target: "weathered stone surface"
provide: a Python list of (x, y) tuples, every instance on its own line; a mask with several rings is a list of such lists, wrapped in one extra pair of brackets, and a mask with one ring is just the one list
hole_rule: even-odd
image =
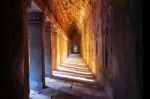
[[(70, 45), (71, 41), (68, 37), (72, 30), (76, 30), (81, 36), (81, 49), (82, 55), (86, 63), (102, 86), (107, 86), (105, 90), (108, 97), (113, 91), (113, 99), (141, 99), (142, 93), (142, 67), (143, 63), (142, 32), (142, 0), (34, 0), (35, 4), (37, 4), (43, 13), (49, 17), (51, 22), (58, 28), (51, 33), (52, 37), (51, 42), (53, 50), (52, 51), (52, 70), (56, 69), (65, 59), (70, 51), (68, 45)], [(1, 60), (4, 64), (2, 67), (3, 72), (2, 74), (4, 86), (2, 94), (5, 96), (5, 99), (26, 99), (28, 96), (28, 87), (29, 71), (27, 55), (23, 55), (28, 53), (28, 46), (27, 35), (24, 33), (27, 33), (27, 28), (26, 24), (27, 20), (25, 15), (26, 11), (26, 7), (22, 6), (30, 4), (30, 0), (25, 0), (21, 1), (17, 0), (9, 1), (11, 0), (4, 0), (2, 4), (4, 5), (2, 11), (1, 18), (2, 18), (1, 22), (2, 26), (1, 33), (5, 35), (2, 38), (2, 51)], [(54, 97), (59, 99), (74, 98), (75, 95), (70, 95), (71, 94), (76, 92), (69, 90), (71, 89), (69, 84), (61, 84), (57, 86), (57, 89), (61, 89), (66, 92), (69, 91), (71, 92), (69, 94), (57, 92), (55, 93), (53, 89), (48, 90), (48, 92), (54, 92)], [(43, 20), (41, 20), (43, 16), (38, 15), (38, 17), (31, 15), (30, 20), (32, 25), (39, 24), (37, 25), (42, 25)], [(44, 95), (43, 98), (48, 98), (50, 94), (46, 93), (46, 97)], [(79, 91), (81, 87), (75, 87), (76, 91)], [(102, 95), (99, 99), (106, 99)], [(56, 86), (55, 81), (51, 86)], [(63, 95), (68, 95), (67, 97)], [(34, 30), (39, 30), (39, 28), (37, 29)], [(87, 88), (83, 88), (84, 90)]]
[(44, 58), (45, 72), (45, 76), (47, 77), (51, 77), (52, 73), (52, 64), (50, 63), (52, 63), (51, 59), (52, 61), (51, 51), (52, 47), (51, 49), (51, 22), (47, 21), (46, 21), (44, 25), (43, 40), (44, 45), (43, 43), (44, 47)]
[(43, 46), (43, 19), (44, 21), (43, 17), (43, 13), (39, 12), (30, 12), (29, 15), (30, 16), (29, 19), (29, 25), (28, 29), (29, 37), (29, 49), (30, 65), (30, 88), (33, 89), (38, 90), (42, 89), (43, 85), (44, 87), (44, 83), (43, 76), (45, 79), (45, 74), (43, 75), (44, 59), (43, 53), (44, 55)]
[(82, 23), (84, 15), (87, 5), (89, 1), (90, 0), (60, 0), (62, 1), (58, 0), (48, 0), (47, 3), (48, 4), (50, 8), (49, 8), (54, 15), (55, 17), (58, 21), (58, 22), (65, 31), (66, 33), (69, 30), (73, 22), (74, 24), (74, 21), (77, 25), (79, 29), (80, 28), (82, 27)]
[[(113, 0), (113, 2), (108, 1), (104, 0), (102, 4), (102, 21), (103, 19), (102, 25), (104, 39), (106, 38), (104, 47), (106, 46), (108, 47), (104, 50), (108, 52), (107, 53), (105, 60), (107, 66), (104, 67), (106, 76), (111, 83), (113, 87), (114, 93), (114, 98), (117, 99), (140, 99), (140, 95), (137, 90), (138, 90), (138, 88), (137, 83), (138, 85), (137, 73), (138, 73), (136, 63), (135, 56), (135, 52), (139, 50), (135, 47), (135, 42), (138, 38), (134, 35), (138, 35), (138, 32), (134, 32), (137, 30), (141, 30), (142, 27), (133, 28), (135, 23), (140, 22), (141, 22), (142, 18), (138, 16), (137, 20), (132, 19), (136, 16), (133, 14), (135, 7), (139, 8), (138, 7), (140, 3), (140, 1), (134, 1), (132, 2), (124, 0), (119, 1), (117, 0)], [(142, 33), (143, 32), (139, 33), (142, 34)], [(136, 6), (133, 5), (135, 4)], [(140, 8), (139, 9), (141, 12)], [(141, 13), (140, 11), (139, 14)]]
[(55, 78), (49, 79), (51, 78), (46, 78), (46, 82), (47, 88), (42, 90), (40, 94), (36, 93), (38, 92), (30, 91), (33, 93), (30, 93), (30, 98), (35, 99), (51, 99), (49, 98), (56, 99), (98, 99), (96, 98), (101, 99), (111, 99), (105, 94), (105, 90), (101, 89), (98, 89), (91, 86), (78, 83), (73, 83), (68, 80), (68, 81), (56, 79)]
[[(26, 65), (24, 65), (24, 58), (25, 58), (23, 54), (25, 50), (24, 44), (25, 36), (26, 36), (25, 32), (24, 21), (25, 21), (23, 15), (27, 14), (26, 13), (26, 10), (22, 4), (23, 2), (19, 0), (12, 1), (10, 0), (5, 0), (2, 5), (1, 14), (2, 14), (0, 18), (1, 22), (1, 27), (0, 31), (1, 35), (1, 49), (0, 53), (1, 65), (1, 98), (10, 99), (24, 99), (24, 96), (28, 96), (27, 87), (28, 87), (25, 81), (26, 77), (25, 79), (26, 73), (25, 75), (24, 71)], [(27, 70), (26, 72), (28, 72)]]
[[(140, 7), (140, 0), (136, 3), (135, 1), (131, 2), (124, 0), (119, 1), (117, 0), (110, 1), (106, 0), (96, 0), (87, 7), (87, 12), (85, 15), (85, 29), (82, 35), (83, 37), (82, 42), (83, 54), (84, 58), (89, 66), (95, 66), (91, 63), (95, 64), (96, 71), (95, 71), (99, 81), (104, 81), (104, 79), (108, 81), (113, 88), (114, 94), (114, 99), (136, 99), (140, 98), (140, 97), (137, 91), (139, 89), (137, 85), (139, 81), (138, 80), (137, 74), (140, 73), (140, 67), (142, 67), (142, 59), (140, 65), (137, 69), (136, 63), (135, 56), (139, 50), (138, 48), (137, 50), (135, 45), (136, 43), (140, 37), (142, 27), (141, 25), (142, 23), (141, 12), (137, 14), (135, 10), (135, 8), (139, 8), (140, 12), (141, 11)], [(141, 51), (142, 47), (140, 43), (138, 44)], [(90, 67), (93, 71), (94, 73), (94, 67)], [(135, 26), (135, 23), (139, 23), (140, 24)], [(141, 31), (140, 33), (138, 32), (134, 32), (138, 30)], [(136, 15), (138, 15), (138, 18), (135, 18)], [(141, 53), (137, 54), (142, 56), (142, 53), (140, 54)]]

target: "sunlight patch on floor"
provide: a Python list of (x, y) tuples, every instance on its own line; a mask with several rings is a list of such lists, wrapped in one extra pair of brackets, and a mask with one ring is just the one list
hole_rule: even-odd
[(67, 57), (69, 58), (65, 60), (57, 70), (53, 71), (53, 76), (65, 78), (75, 80), (89, 82), (96, 82), (96, 81), (90, 70), (86, 65), (84, 61), (81, 57), (74, 57), (72, 54), (71, 57)]

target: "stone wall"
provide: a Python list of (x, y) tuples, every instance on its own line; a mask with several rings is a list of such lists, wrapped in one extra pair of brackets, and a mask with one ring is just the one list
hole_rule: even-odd
[(87, 8), (84, 19), (84, 29), (82, 33), (82, 44), (83, 56), (88, 66), (90, 66), (90, 67), (92, 71), (95, 75), (97, 78), (97, 80), (101, 82), (102, 80), (102, 74), (103, 68), (102, 70), (103, 66), (101, 65), (103, 65), (102, 48), (102, 41), (101, 18), (101, 0), (96, 0), (98, 1), (90, 1), (87, 7)]
[[(0, 56), (1, 62), (1, 72), (2, 76), (1, 81), (1, 88), (2, 92), (1, 93), (1, 97), (7, 99), (25, 99), (25, 97), (28, 98), (28, 86), (27, 82), (24, 81), (27, 79), (28, 79), (28, 71), (27, 66), (28, 66), (24, 60), (24, 59), (26, 55), (23, 54), (25, 50), (26, 49), (24, 45), (26, 41), (25, 38), (26, 34), (25, 25), (24, 18), (26, 11), (24, 8), (21, 0), (16, 0), (12, 1), (10, 0), (6, 0), (1, 3), (3, 3), (2, 8), (1, 14), (2, 14), (0, 18), (1, 22), (1, 52)], [(25, 68), (27, 70), (26, 73), (24, 72)]]
[[(138, 4), (140, 0), (138, 1), (123, 0), (119, 1), (119, 0), (108, 1), (104, 0), (102, 3), (102, 21), (103, 19), (102, 27), (104, 35), (103, 34), (104, 39), (104, 47), (107, 46), (107, 48), (103, 52), (107, 51), (107, 55), (104, 56), (109, 58), (105, 58), (105, 64), (104, 62), (106, 78), (111, 84), (113, 88), (114, 94), (114, 99), (140, 99), (139, 89), (138, 88), (139, 86), (137, 85), (139, 81), (138, 81), (137, 77), (138, 78), (136, 74), (138, 74), (136, 63), (136, 53), (138, 49), (136, 49), (136, 41), (138, 40), (136, 36), (137, 32), (135, 31), (141, 30), (142, 27), (136, 27), (134, 26), (137, 21), (142, 20), (142, 18), (138, 16), (137, 20), (134, 19), (135, 15), (136, 16), (134, 12), (138, 9), (140, 14), (141, 9), (136, 5)], [(138, 34), (142, 34), (142, 30), (141, 32)], [(107, 45), (105, 45), (106, 42)], [(142, 67), (142, 66), (143, 65), (139, 66)], [(135, 4), (136, 6), (133, 5)]]
[(141, 92), (142, 88), (142, 69), (141, 71), (142, 65), (142, 30), (142, 23), (141, 6), (141, 2), (140, 0), (136, 1), (124, 0), (96, 0), (94, 1), (89, 3), (84, 19), (85, 21), (84, 27), (85, 27), (82, 35), (82, 39), (83, 55), (86, 62), (90, 67), (93, 72), (94, 72), (94, 68), (92, 62), (95, 64), (97, 80), (101, 82), (105, 81), (109, 83), (113, 89), (113, 91), (114, 99), (140, 99)]

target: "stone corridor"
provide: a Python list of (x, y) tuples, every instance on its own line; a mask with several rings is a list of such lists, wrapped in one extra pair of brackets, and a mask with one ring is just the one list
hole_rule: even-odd
[(30, 99), (112, 99), (112, 94), (107, 91), (109, 91), (111, 90), (105, 87), (107, 86), (98, 85), (98, 82), (97, 84), (96, 79), (90, 70), (86, 65), (83, 59), (80, 54), (70, 54), (68, 58), (63, 62), (57, 70), (53, 71), (53, 77), (49, 78), (46, 77), (45, 79), (46, 83), (46, 87), (40, 92), (37, 92), (33, 90), (30, 90)]
[(2, 11), (0, 19), (1, 27), (0, 31), (2, 40), (0, 54), (0, 59), (3, 65), (1, 65), (2, 75), (1, 99), (143, 99), (143, 53), (144, 55), (143, 46), (143, 33), (142, 0), (2, 0)]

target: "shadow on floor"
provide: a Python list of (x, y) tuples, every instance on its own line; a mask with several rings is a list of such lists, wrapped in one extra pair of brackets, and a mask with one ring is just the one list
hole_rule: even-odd
[(111, 96), (110, 93), (112, 91), (105, 89), (108, 87), (100, 85), (96, 80), (94, 76), (85, 64), (84, 60), (81, 57), (72, 55), (66, 60), (64, 62), (58, 69), (58, 70), (53, 71), (53, 76), (50, 78), (47, 77), (45, 78), (46, 86), (43, 90), (42, 89), (40, 94), (39, 94), (35, 92), (33, 95), (31, 92), (30, 97), (32, 99), (110, 99), (112, 98), (107, 98)]
[(70, 81), (57, 79), (53, 78), (49, 79), (51, 78), (45, 78), (46, 82), (46, 86), (47, 85), (44, 89), (42, 89), (40, 93), (35, 93), (37, 92), (32, 91), (32, 93), (30, 93), (30, 99), (109, 99), (111, 98), (107, 98), (107, 94), (104, 88), (97, 88), (96, 86), (96, 88), (92, 86), (92, 87), (88, 85), (83, 84)]

